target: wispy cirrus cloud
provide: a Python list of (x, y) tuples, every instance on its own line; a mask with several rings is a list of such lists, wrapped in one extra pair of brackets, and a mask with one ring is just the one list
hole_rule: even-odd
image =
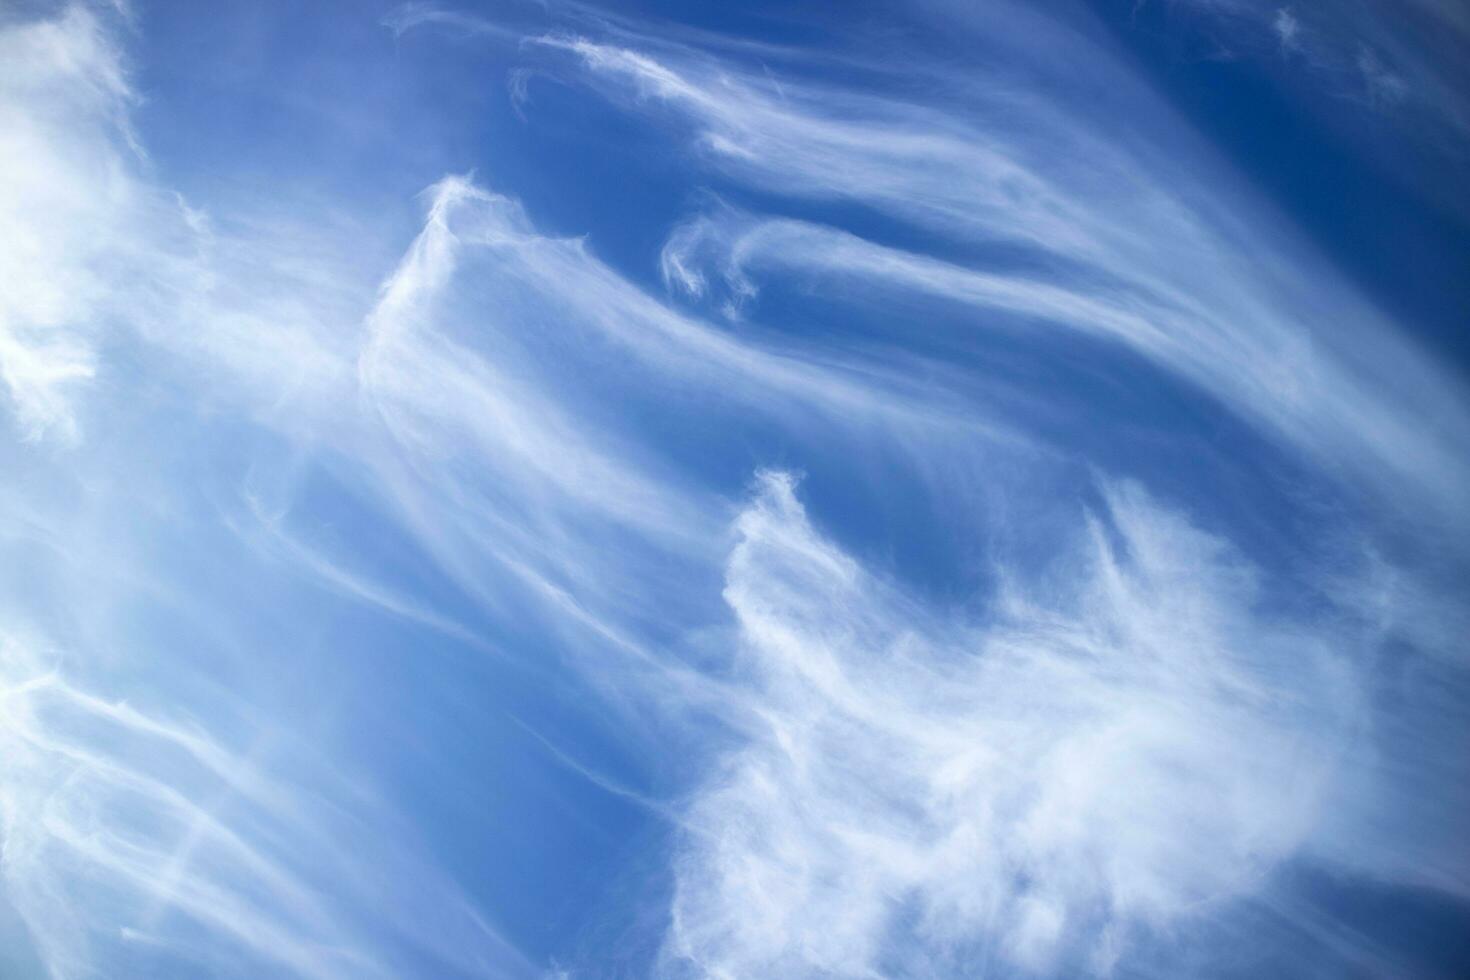
[(0, 297), (0, 369), (17, 422), (29, 437), (74, 437), (76, 423), (70, 404), (76, 389), (96, 373), (92, 320), (105, 301), (109, 284), (99, 266), (111, 256), (96, 243), (115, 235), (136, 203), (125, 184), (109, 179), (131, 150), (125, 114), (131, 97), (117, 49), (95, 20), (78, 7), (58, 21), (24, 25), (4, 31), (3, 69), (0, 74), (5, 109), (3, 195), (0, 199), (0, 233), (5, 239), (3, 293)]
[[(1191, 277), (1137, 279), (1121, 268), (1102, 266), (1093, 274), (1041, 275), (1028, 271), (984, 270), (880, 245), (838, 229), (803, 222), (742, 216), (728, 211), (690, 221), (672, 234), (661, 256), (665, 282), (697, 297), (707, 290), (706, 266), (717, 270), (732, 309), (754, 297), (761, 274), (820, 273), (829, 277), (834, 301), (856, 287), (870, 303), (876, 290), (902, 290), (960, 304), (971, 310), (970, 329), (1022, 331), (1057, 328), (1094, 336), (1130, 349), (1191, 382), (1328, 464), (1347, 466), (1366, 482), (1386, 481), (1384, 498), (1465, 484), (1453, 447), (1461, 443), (1470, 420), (1455, 405), (1452, 382), (1413, 350), (1396, 344), (1388, 328), (1367, 305), (1341, 314), (1357, 322), (1337, 321), (1337, 337), (1317, 335), (1280, 297), (1238, 288), (1236, 283), (1207, 295)], [(1380, 398), (1388, 376), (1418, 375), (1417, 391), (1438, 403), (1439, 408), (1408, 413)], [(1243, 261), (1221, 242), (1216, 245), (1216, 268)], [(1426, 433), (1416, 422), (1426, 413), (1441, 418), (1447, 430)], [(1425, 469), (1391, 478), (1387, 473), (1402, 466)], [(1445, 499), (1437, 504), (1448, 517), (1455, 505)], [(1062, 253), (1084, 270), (1087, 259)], [(1365, 348), (1379, 352), (1375, 358), (1363, 358)]]
[[(1406, 465), (1427, 470), (1403, 473), (1388, 494), (1464, 485), (1457, 450), (1470, 426), (1453, 393), (1453, 382), (1393, 335), (1393, 329), (1367, 303), (1341, 299), (1353, 290), (1279, 232), (1263, 207), (1246, 241), (1236, 215), (1228, 215), (1201, 189), (1149, 169), (1157, 161), (1111, 146), (1079, 120), (1029, 113), (1022, 117), (1035, 145), (1007, 133), (1007, 122), (983, 129), (959, 119), (906, 110), (883, 100), (846, 100), (788, 85), (779, 98), (758, 79), (690, 62), (671, 67), (634, 52), (577, 41), (556, 41), (580, 56), (591, 72), (683, 112), (713, 165), (751, 184), (799, 196), (839, 196), (865, 202), (972, 243), (1011, 242), (1034, 250), (1049, 283), (1031, 275), (983, 273), (870, 245), (851, 235), (776, 221), (731, 243), (725, 279), (737, 295), (752, 288), (739, 266), (757, 259), (846, 271), (868, 281), (887, 281), (1110, 336), (1181, 373), (1324, 457), (1345, 462), (1366, 479)], [(664, 278), (691, 292), (703, 291), (703, 272), (693, 264), (691, 230), (678, 231), (663, 255)], [(1385, 387), (1379, 371), (1399, 377), (1408, 371), (1420, 378), (1410, 389), (1429, 400), (1406, 413), (1382, 400), (1363, 416), (1358, 409)], [(1282, 284), (1277, 269), (1310, 264), (1321, 270), (1325, 289)], [(1086, 171), (1039, 164), (1047, 151), (1089, 162)], [(1334, 303), (1331, 332), (1315, 329), (1314, 319)], [(1439, 419), (1443, 434), (1421, 430), (1414, 418)], [(1436, 504), (1447, 517), (1457, 507), (1449, 499)]]
[[(85, 4), (3, 27), (0, 102), (11, 182), (1, 191), (0, 359), (13, 423), (0, 480), (0, 882), (34, 972), (335, 976), (695, 975), (710, 976), (1162, 975), (1414, 967), (1420, 955), (1340, 916), (1353, 887), (1464, 902), (1462, 746), (1470, 726), (1457, 573), (1465, 567), (1465, 389), (1224, 164), (1084, 23), (999, 5), (984, 59), (952, 70), (904, 32), (851, 51), (733, 38), (570, 6), (500, 12), (412, 3), (376, 28), (395, 65), (455, 34), (517, 42), (458, 49), (512, 73), (507, 139), (533, 142), (546, 113), (567, 112), (555, 163), (534, 175), (510, 153), (465, 161), (384, 140), (384, 188), (433, 162), (401, 224), (366, 220), (374, 192), (314, 206), (217, 194), (186, 201), (152, 162), (117, 23)], [(577, 153), (615, 156), (591, 118), (613, 105), (642, 128), (618, 165), (678, 183), (683, 220), (653, 223), (638, 202), (611, 209), (624, 237), (546, 217)], [(344, 184), (334, 165), (261, 153), (245, 112), (231, 148), (281, 182)], [(1031, 60), (1053, 46), (1111, 89), (1084, 99)], [(1311, 52), (1321, 28), (1295, 6), (1269, 21), (1282, 54)], [(454, 99), (425, 100), (408, 115), (466, 125)], [(323, 85), (353, 92), (350, 70), (321, 53)], [(530, 102), (526, 74), (573, 85)], [(963, 36), (964, 17), (941, 7), (927, 13)]]

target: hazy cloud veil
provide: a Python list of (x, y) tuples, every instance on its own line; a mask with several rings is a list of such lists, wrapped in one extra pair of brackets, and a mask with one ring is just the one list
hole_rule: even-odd
[[(1054, 3), (812, 5), (103, 3), (0, 7), (0, 977), (1457, 977), (1470, 967), (1470, 507), (1465, 317), (1468, 22), (1453, 4)], [(1276, 165), (1339, 170), (1366, 198), (1272, 178)], [(1383, 237), (1342, 241), (1343, 220)]]

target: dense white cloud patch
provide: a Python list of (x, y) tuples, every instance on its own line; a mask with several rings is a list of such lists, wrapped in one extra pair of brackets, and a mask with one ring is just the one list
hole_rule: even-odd
[(812, 527), (786, 474), (765, 473), (752, 505), (740, 516), (724, 592), (740, 626), (739, 672), (761, 703), (756, 736), (723, 758), (691, 807), (692, 834), (680, 859), (667, 955), (713, 976), (962, 974), (980, 936), (993, 941), (996, 961), (1029, 970), (1110, 970), (1136, 928), (1167, 928), (1252, 889), (1310, 831), (1357, 714), (1356, 677), (1346, 651), (1313, 627), (1272, 621), (1261, 609), (1256, 573), (1224, 544), (1156, 506), (1135, 486), (1110, 489), (1107, 510), (1054, 572), (1061, 588), (1038, 596), (1019, 584), (1006, 592), (992, 621), (980, 629), (953, 623), (879, 581)]

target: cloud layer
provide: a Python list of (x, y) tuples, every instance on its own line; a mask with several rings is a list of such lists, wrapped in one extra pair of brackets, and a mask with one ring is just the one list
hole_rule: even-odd
[[(1363, 969), (1431, 972), (1449, 962), (1351, 911), (1384, 895), (1460, 917), (1470, 899), (1463, 750), (1470, 721), (1464, 642), (1470, 412), (1461, 378), (1341, 273), (1180, 118), (1081, 13), (996, 6), (988, 26), (939, 4), (916, 11), (893, 42), (755, 39), (566, 5), (487, 11), (414, 4), (323, 27), (323, 46), (234, 49), (236, 78), (304, 59), (322, 67), (310, 106), (341, 101), (400, 64), (367, 129), (455, 134), (471, 124), (459, 96), (501, 72), (495, 151), (395, 138), (360, 173), (266, 149), (259, 115), (199, 135), (239, 153), (240, 186), (175, 147), (189, 103), (131, 55), (171, 14), (73, 4), (0, 23), (0, 365), (5, 405), (0, 486), (0, 941), (17, 976), (1221, 976)], [(1305, 52), (1321, 35), (1304, 11), (1282, 8), (1268, 22), (1284, 52)], [(542, 173), (519, 162), (546, 130), (562, 141)], [(977, 39), (973, 62), (936, 57), (945, 36)], [(1036, 57), (1063, 50), (1076, 74), (1058, 77)], [(599, 190), (597, 166), (622, 167), (625, 184)]]

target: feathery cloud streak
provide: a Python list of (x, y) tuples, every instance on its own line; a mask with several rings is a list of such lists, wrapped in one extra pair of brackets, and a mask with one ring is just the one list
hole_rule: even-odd
[[(412, 4), (372, 18), (318, 98), (349, 93), (358, 61), (403, 59), (402, 89), (447, 47), (507, 72), (502, 142), (483, 159), (391, 144), (363, 175), (265, 155), (246, 126), (224, 140), (273, 187), (331, 186), (327, 201), (281, 203), (222, 192), (177, 156), (149, 156), (179, 102), (143, 114), (125, 43), (170, 15), (144, 9), (134, 27), (85, 4), (3, 26), (4, 254), (0, 354), (9, 414), (1, 489), (0, 930), (22, 975), (603, 976), (1237, 975), (1306, 969), (1433, 970), (1442, 960), (1342, 910), (1380, 893), (1462, 915), (1470, 888), (1461, 822), (1467, 706), (1461, 599), (1470, 430), (1463, 386), (1246, 185), (1080, 20), (997, 7), (985, 57), (960, 69), (923, 66), (923, 24), (889, 56), (736, 38), (568, 5), (501, 12)], [(574, 167), (531, 178), (505, 146), (546, 129), (606, 154), (634, 185), (645, 167), (684, 187), (644, 213), (634, 204), (547, 219), (557, 197), (586, 201)], [(1109, 103), (1085, 105), (1030, 60), (1052, 41), (1074, 53), (1082, 76), (1119, 80)], [(619, 154), (585, 118), (612, 102), (653, 149)], [(413, 219), (374, 222), (369, 202), (424, 169)], [(465, 128), (452, 100), (424, 98), (395, 120)], [(631, 228), (654, 247), (631, 257), (615, 232)]]

